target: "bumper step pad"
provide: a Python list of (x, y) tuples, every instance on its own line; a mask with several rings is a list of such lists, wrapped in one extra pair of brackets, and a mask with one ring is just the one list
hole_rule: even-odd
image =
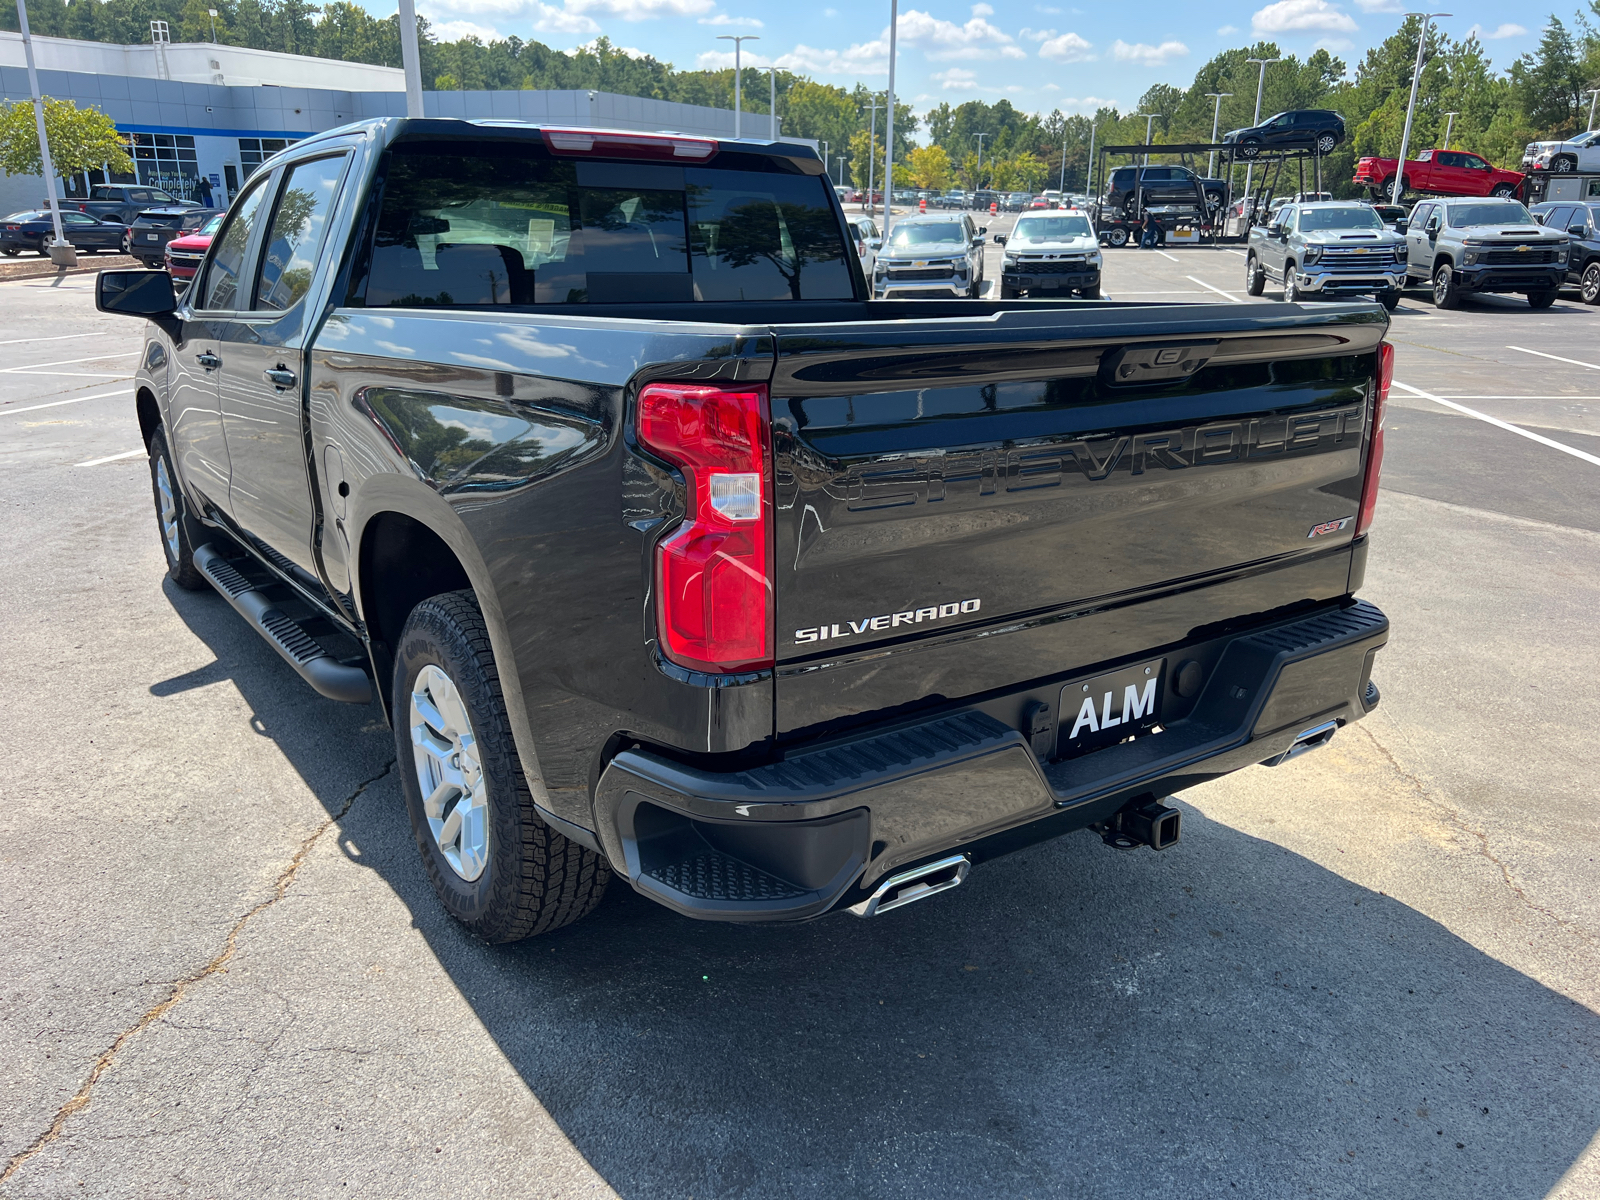
[(368, 704), (372, 697), (371, 681), (365, 670), (339, 662), (296, 620), (281, 610), (267, 594), (248, 579), (209, 542), (193, 552), (194, 565), (216, 589), (314, 690), (329, 699), (358, 704)]

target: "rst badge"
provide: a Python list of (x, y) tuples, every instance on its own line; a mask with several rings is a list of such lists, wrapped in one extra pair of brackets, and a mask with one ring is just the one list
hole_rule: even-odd
[(1353, 515), (1335, 520), (1326, 522), (1313, 526), (1308, 533), (1308, 539), (1314, 538), (1343, 530), (1352, 522)]

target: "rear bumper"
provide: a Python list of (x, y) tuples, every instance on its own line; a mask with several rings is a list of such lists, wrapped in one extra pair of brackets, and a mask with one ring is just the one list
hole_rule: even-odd
[(887, 875), (957, 852), (976, 862), (1104, 820), (1135, 799), (1167, 795), (1286, 753), (1309, 728), (1358, 721), (1377, 701), (1368, 687), (1374, 656), (1388, 638), (1388, 621), (1374, 605), (1356, 601), (1167, 653), (1169, 672), (1191, 656), (1203, 666), (1202, 680), (1186, 701), (1169, 693), (1163, 731), (1063, 761), (1043, 761), (1024, 733), (977, 706), (792, 754), (783, 761), (736, 772), (705, 771), (641, 749), (623, 751), (608, 764), (595, 791), (595, 817), (600, 847), (639, 892), (683, 914), (704, 919), (751, 922), (801, 920), (863, 902)]

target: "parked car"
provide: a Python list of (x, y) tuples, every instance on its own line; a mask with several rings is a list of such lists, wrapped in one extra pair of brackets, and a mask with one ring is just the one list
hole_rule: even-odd
[(1003, 198), (1002, 194), (995, 191), (986, 189), (979, 189), (969, 194), (969, 206), (972, 210), (982, 213), (990, 212), (992, 207), (998, 208)]
[(1393, 228), (1397, 222), (1406, 218), (1410, 210), (1402, 205), (1374, 203), (1370, 205), (1373, 210), (1386, 225)]
[(1569, 235), (1539, 225), (1520, 201), (1503, 199), (1424, 201), (1417, 203), (1403, 231), (1408, 241), (1407, 272), (1411, 280), (1431, 283), (1436, 306), (1447, 309), (1458, 307), (1464, 294), (1479, 292), (1523, 293), (1533, 308), (1549, 308), (1566, 278)]
[(881, 233), (875, 221), (869, 216), (862, 215), (846, 217), (851, 228), (864, 278), (872, 280), (878, 253), (881, 247)]
[(192, 280), (201, 264), (215, 234), (222, 222), (222, 214), (216, 214), (209, 219), (197, 231), (169, 240), (163, 251), (163, 263), (168, 273), (175, 281), (188, 282)]
[(1202, 211), (1209, 211), (1222, 204), (1226, 191), (1226, 181), (1201, 177), (1182, 166), (1152, 165), (1147, 167), (1123, 166), (1112, 171), (1103, 204), (1110, 214), (1122, 220), (1136, 216), (1147, 206), (1191, 205)]
[(1012, 192), (1005, 195), (1001, 204), (1001, 211), (1010, 212), (1022, 212), (1027, 210), (1033, 198), (1031, 194), (1026, 192)]
[(1292, 110), (1279, 113), (1252, 127), (1230, 131), (1223, 135), (1222, 143), (1238, 144), (1240, 157), (1253, 158), (1264, 150), (1312, 148), (1322, 155), (1327, 155), (1343, 142), (1346, 132), (1345, 121), (1339, 113), (1328, 110)]
[[(174, 586), (213, 589), (314, 690), (391, 722), (410, 829), (440, 903), (474, 937), (500, 943), (562, 927), (595, 908), (613, 874), (651, 901), (698, 919), (775, 923), (849, 911), (867, 918), (951, 890), (994, 855), (1087, 827), (1113, 846), (1173, 847), (1182, 831), (1173, 791), (1318, 748), (1380, 704), (1372, 669), (1389, 621), (1357, 595), (1369, 553), (1393, 357), (1377, 307), (1341, 306), (1276, 320), (1251, 305), (1089, 307), (1078, 301), (870, 303), (821, 164), (808, 147), (540, 127), (388, 118), (312, 135), (263, 163), (234, 203), (201, 275), (180, 302), (164, 272), (103, 272), (97, 307), (148, 321), (131, 392), (152, 475), (158, 538)], [(1086, 929), (1118, 896), (1079, 891)], [(1283, 781), (1282, 804), (1300, 803), (1304, 784)]]
[(1031, 198), (1026, 208), (1030, 211), (1049, 210), (1055, 208), (1055, 203), (1047, 196), (1041, 195)]
[(143, 262), (145, 266), (159, 269), (165, 265), (165, 251), (167, 243), (176, 238), (196, 231), (222, 211), (215, 209), (180, 207), (164, 207), (140, 212), (126, 233), (123, 245), (124, 251)]
[(883, 298), (906, 298), (955, 297), (978, 298), (982, 291), (985, 232), (966, 212), (958, 215), (928, 214), (904, 217), (894, 223), (888, 239), (879, 252), (873, 277), (875, 294)]
[(1405, 282), (1407, 245), (1404, 236), (1385, 226), (1371, 206), (1353, 201), (1285, 205), (1267, 225), (1256, 225), (1249, 231), (1246, 268), (1246, 293), (1261, 296), (1268, 280), (1282, 284), (1284, 301), (1293, 303), (1313, 298), (1370, 294), (1391, 311), (1398, 305)]
[[(1407, 160), (1402, 185), (1402, 192), (1410, 191), (1440, 195), (1515, 197), (1520, 194), (1525, 175), (1497, 168), (1479, 155), (1464, 151), (1429, 149), (1420, 152), (1415, 159)], [(1368, 188), (1374, 199), (1390, 197), (1398, 159), (1364, 156), (1358, 161), (1353, 178), (1354, 183)]]
[(939, 207), (947, 209), (964, 209), (968, 207), (968, 198), (965, 189), (953, 188), (946, 191), (940, 199)]
[(153, 207), (202, 207), (198, 204), (174, 196), (162, 189), (143, 185), (92, 185), (87, 199), (65, 199), (62, 204), (104, 218), (112, 218), (125, 226), (130, 225), (140, 212)]
[(1004, 247), (1000, 299), (1014, 299), (1025, 293), (1034, 298), (1076, 291), (1084, 299), (1099, 299), (1103, 258), (1096, 232), (1087, 217), (1079, 213), (1057, 212), (1022, 215), (1009, 235), (997, 235), (995, 241)]
[(1548, 141), (1528, 143), (1523, 154), (1522, 165), (1524, 171), (1548, 171), (1561, 174), (1580, 172), (1600, 172), (1600, 129), (1578, 134), (1563, 141)]
[[(127, 228), (120, 222), (69, 209), (60, 213), (64, 238), (76, 249), (91, 255), (103, 250), (120, 251)], [(46, 247), (54, 237), (54, 224), (49, 211), (32, 210), (13, 214), (0, 223), (0, 253), (12, 257), (25, 250), (31, 250), (43, 255), (48, 253)]]
[(1556, 201), (1534, 206), (1530, 212), (1544, 227), (1565, 232), (1570, 240), (1567, 264), (1566, 283), (1578, 287), (1583, 302), (1591, 305), (1600, 304), (1600, 203), (1577, 203)]

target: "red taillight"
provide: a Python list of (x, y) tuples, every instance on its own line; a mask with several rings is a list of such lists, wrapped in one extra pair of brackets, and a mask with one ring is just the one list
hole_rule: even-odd
[(713, 140), (665, 135), (655, 135), (577, 128), (542, 128), (541, 135), (549, 150), (556, 155), (583, 155), (706, 162), (716, 155), (720, 145)]
[(1392, 344), (1383, 341), (1378, 349), (1378, 370), (1372, 418), (1372, 427), (1360, 506), (1355, 535), (1360, 536), (1368, 530), (1374, 517), (1384, 450), (1384, 421), (1387, 400), (1394, 374), (1394, 350)]
[(772, 665), (770, 550), (772, 524), (768, 405), (764, 384), (735, 391), (701, 385), (657, 383), (642, 388), (638, 404), (639, 442), (681, 468), (688, 482), (687, 513), (682, 525), (658, 545), (656, 557), (656, 610), (659, 644), (665, 656), (680, 665), (702, 671), (750, 670)]

